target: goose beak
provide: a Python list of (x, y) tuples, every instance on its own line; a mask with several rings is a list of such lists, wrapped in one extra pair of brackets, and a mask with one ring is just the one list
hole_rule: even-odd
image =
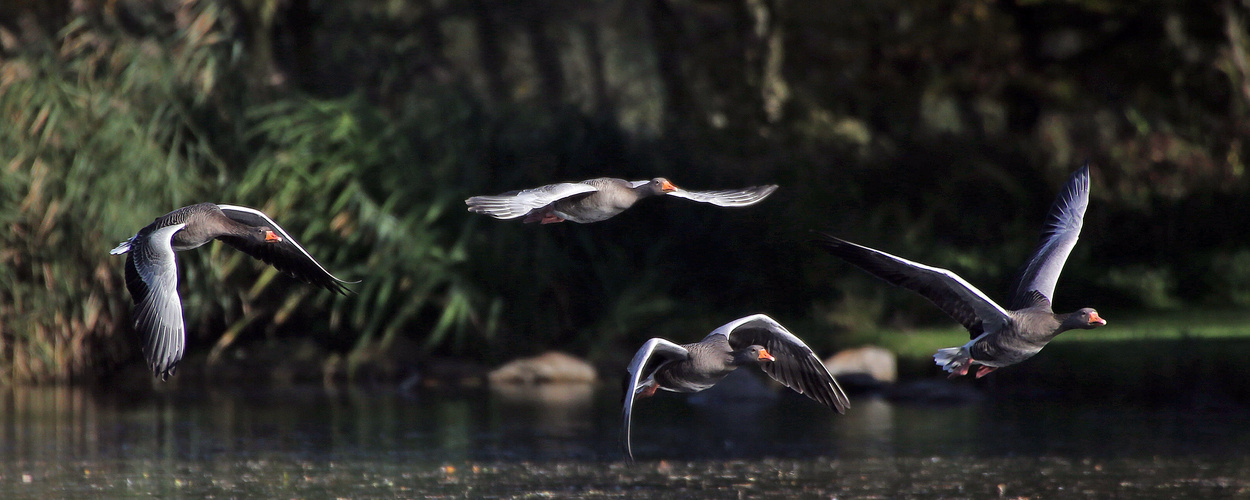
[(1094, 324), (1102, 326), (1107, 324), (1106, 320), (1102, 319), (1097, 312), (1091, 312), (1089, 320), (1089, 324), (1094, 325)]
[(265, 242), (279, 242), (283, 239), (273, 231), (265, 231)]
[(669, 192), (676, 191), (678, 188), (668, 180), (664, 180), (661, 185), (662, 192)]
[(761, 349), (758, 354), (758, 359), (761, 361), (776, 361), (774, 357), (764, 349)]

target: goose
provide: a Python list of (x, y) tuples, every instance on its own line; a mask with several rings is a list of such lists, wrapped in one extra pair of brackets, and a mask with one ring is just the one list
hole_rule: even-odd
[(764, 314), (755, 314), (734, 320), (714, 330), (699, 342), (679, 345), (661, 338), (648, 339), (636, 353), (629, 366), (623, 403), (623, 445), (628, 458), (633, 461), (631, 441), (631, 417), (635, 399), (653, 396), (658, 389), (689, 394), (710, 388), (741, 366), (756, 365), (778, 382), (842, 414), (850, 407), (849, 400), (835, 379), (805, 343), (772, 318)]
[(512, 219), (524, 216), (523, 222), (558, 223), (566, 220), (583, 224), (606, 220), (629, 208), (640, 199), (652, 196), (669, 195), (724, 207), (740, 207), (752, 205), (761, 201), (777, 189), (778, 185), (765, 185), (733, 190), (693, 191), (678, 188), (665, 178), (637, 181), (627, 181), (622, 179), (603, 177), (576, 182), (552, 184), (536, 188), (509, 192), (494, 196), (475, 196), (465, 200), (469, 212), (486, 214), (499, 219)]
[(300, 280), (345, 295), (348, 291), (343, 281), (329, 273), (292, 237), (264, 213), (253, 208), (209, 203), (201, 203), (180, 208), (158, 218), (112, 250), (111, 255), (127, 254), (125, 265), (126, 282), (134, 303), (133, 324), (141, 336), (143, 352), (155, 376), (167, 381), (183, 356), (185, 338), (181, 304), (177, 291), (177, 270), (174, 252), (197, 248), (214, 239), (220, 240)]
[(1025, 265), (1011, 295), (1010, 308), (1004, 308), (952, 271), (925, 265), (828, 235), (811, 243), (889, 283), (915, 292), (923, 296), (965, 327), (970, 333), (971, 340), (963, 346), (939, 349), (934, 356), (935, 363), (953, 377), (966, 375), (972, 365), (979, 365), (975, 377), (980, 378), (999, 368), (1019, 363), (1035, 355), (1057, 335), (1068, 330), (1096, 328), (1108, 324), (1094, 308), (1083, 308), (1071, 313), (1057, 314), (1052, 310), (1053, 292), (1062, 268), (1078, 239), (1089, 198), (1090, 178), (1087, 164), (1072, 175), (1052, 206), (1039, 245)]

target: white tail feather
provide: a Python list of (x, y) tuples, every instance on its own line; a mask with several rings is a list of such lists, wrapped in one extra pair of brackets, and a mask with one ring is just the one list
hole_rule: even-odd
[(127, 240), (122, 242), (116, 247), (110, 251), (110, 255), (117, 255), (126, 253), (130, 251), (131, 247), (131, 240)]
[(953, 372), (962, 368), (965, 370), (971, 364), (971, 358), (965, 346), (939, 349), (933, 356), (936, 364), (941, 367), (947, 372)]

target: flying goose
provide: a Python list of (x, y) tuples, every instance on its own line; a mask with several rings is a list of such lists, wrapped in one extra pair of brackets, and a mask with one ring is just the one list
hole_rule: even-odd
[(292, 237), (261, 211), (247, 207), (201, 203), (177, 209), (159, 218), (109, 252), (114, 255), (127, 254), (125, 267), (126, 281), (135, 306), (133, 315), (134, 327), (142, 337), (142, 350), (154, 374), (164, 380), (174, 373), (176, 366), (183, 356), (185, 338), (181, 304), (177, 291), (177, 270), (174, 252), (196, 248), (214, 239), (218, 239), (300, 280), (342, 294), (347, 294), (346, 282), (331, 275)]
[(623, 444), (627, 455), (632, 461), (631, 432), (632, 407), (636, 398), (652, 396), (659, 389), (676, 392), (691, 393), (710, 388), (740, 366), (757, 365), (772, 378), (798, 392), (833, 409), (842, 415), (849, 406), (849, 400), (834, 378), (805, 343), (767, 315), (756, 314), (732, 321), (716, 329), (699, 342), (680, 345), (661, 338), (651, 338), (637, 351), (628, 368), (628, 379), (623, 404)]
[(1035, 355), (1058, 334), (1071, 329), (1092, 329), (1107, 324), (1093, 308), (1083, 308), (1071, 313), (1057, 314), (1052, 310), (1054, 288), (1065, 261), (1078, 239), (1089, 198), (1090, 177), (1087, 164), (1072, 175), (1050, 210), (1040, 244), (1026, 264), (1011, 295), (1010, 309), (1002, 307), (952, 271), (918, 263), (827, 235), (812, 243), (891, 284), (919, 293), (965, 327), (970, 333), (971, 341), (963, 346), (939, 349), (934, 356), (935, 362), (953, 377), (967, 374), (972, 365), (980, 365), (975, 377), (982, 377), (998, 368), (1019, 363)]
[(656, 178), (649, 181), (627, 181), (622, 179), (602, 177), (573, 183), (557, 183), (536, 188), (509, 192), (494, 196), (475, 196), (465, 200), (470, 212), (486, 214), (499, 219), (511, 219), (524, 216), (523, 222), (557, 223), (566, 220), (579, 223), (588, 223), (606, 220), (629, 208), (641, 198), (659, 195), (674, 196), (725, 207), (749, 206), (761, 201), (777, 189), (777, 185), (756, 186), (735, 190), (691, 191), (678, 188), (665, 178)]

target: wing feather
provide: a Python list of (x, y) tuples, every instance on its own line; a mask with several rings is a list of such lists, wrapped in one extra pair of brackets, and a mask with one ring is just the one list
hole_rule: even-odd
[(156, 229), (144, 236), (132, 240), (126, 262), (126, 279), (135, 307), (132, 317), (136, 331), (140, 334), (143, 353), (155, 375), (165, 379), (172, 374), (183, 355), (185, 336), (181, 306), (177, 291), (177, 267), (171, 241), (172, 235), (186, 226), (180, 223)]
[(666, 193), (670, 196), (674, 196), (700, 202), (708, 203), (724, 207), (740, 207), (752, 205), (761, 201), (778, 189), (778, 185), (761, 185), (741, 189), (729, 190), (703, 191), (694, 191), (679, 189)]
[(1037, 292), (1053, 303), (1053, 292), (1062, 269), (1071, 251), (1076, 245), (1083, 223), (1083, 217), (1088, 206), (1090, 185), (1088, 164), (1073, 174), (1058, 195), (1049, 212), (1039, 245), (1023, 269), (1012, 293), (1011, 309), (1018, 309), (1032, 306), (1037, 301), (1032, 292)]
[(850, 404), (845, 393), (815, 353), (799, 338), (769, 316), (762, 314), (756, 314), (735, 320), (713, 331), (709, 336), (722, 335), (727, 337), (731, 348), (736, 350), (753, 345), (763, 346), (776, 360), (760, 366), (770, 376), (784, 385), (842, 414), (849, 408)]
[(812, 240), (811, 243), (889, 283), (918, 293), (936, 305), (944, 312), (967, 328), (974, 339), (985, 331), (996, 331), (1010, 321), (1008, 312), (978, 289), (951, 271), (921, 264), (824, 234), (822, 239)]
[(218, 238), (231, 246), (271, 265), (281, 271), (304, 282), (325, 288), (333, 292), (346, 295), (349, 291), (343, 284), (350, 283), (332, 275), (298, 243), (295, 239), (273, 220), (259, 210), (240, 206), (218, 205), (224, 214), (231, 219), (252, 226), (267, 226), (282, 236), (281, 242), (259, 244), (242, 238), (230, 236), (222, 236)]
[[(652, 376), (659, 367), (670, 362), (689, 359), (689, 352), (682, 346), (660, 338), (652, 338), (643, 344), (641, 348), (637, 351), (628, 368), (628, 378), (623, 401), (623, 424), (622, 443), (629, 460), (633, 460), (631, 441), (631, 427), (632, 407), (641, 383)], [(658, 356), (662, 358), (658, 363), (652, 363), (652, 356)]]
[(594, 186), (584, 183), (557, 183), (530, 189), (511, 192), (495, 196), (475, 196), (464, 200), (470, 212), (486, 214), (499, 219), (510, 219), (523, 216), (535, 209), (544, 207), (561, 199), (580, 194), (593, 192), (598, 190)]

